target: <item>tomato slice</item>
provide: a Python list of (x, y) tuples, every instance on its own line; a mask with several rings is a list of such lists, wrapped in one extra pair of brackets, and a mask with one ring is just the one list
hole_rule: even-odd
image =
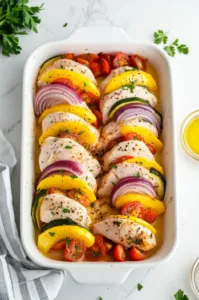
[(143, 215), (143, 219), (147, 222), (151, 224), (155, 222), (157, 218), (157, 214), (153, 209), (149, 208), (145, 210)]
[(96, 126), (94, 127), (99, 128), (101, 126), (102, 122), (102, 114), (101, 113), (97, 108), (91, 107), (92, 112), (96, 115), (97, 118), (96, 122), (91, 125)]
[(57, 188), (51, 187), (48, 191), (49, 194), (57, 194), (66, 195), (66, 193), (64, 191), (60, 190)]
[(74, 60), (75, 55), (73, 54), (75, 53), (66, 53), (65, 55), (64, 53), (64, 58), (67, 59)]
[(93, 62), (90, 63), (90, 68), (96, 78), (102, 75), (103, 74), (101, 64), (98, 62), (93, 61)]
[(111, 70), (109, 62), (104, 58), (101, 58), (100, 62), (101, 62), (102, 71), (104, 75), (108, 75), (109, 74)]
[(80, 57), (76, 57), (76, 62), (81, 63), (79, 64), (87, 65), (85, 66), (89, 67), (89, 62), (86, 60)]
[(65, 243), (64, 256), (65, 260), (73, 262), (82, 260), (83, 259), (85, 254), (86, 248), (83, 242), (79, 240), (71, 240), (67, 238)]
[(113, 61), (113, 68), (115, 68), (127, 66), (130, 64), (130, 60), (128, 55), (122, 52), (118, 52), (120, 53), (117, 53)]
[(66, 196), (74, 200), (75, 200), (85, 207), (87, 207), (91, 204), (90, 203), (88, 199), (80, 189), (77, 190), (73, 189), (74, 190), (70, 190), (66, 191)]
[(131, 59), (131, 64), (132, 66), (137, 68), (143, 71), (146, 71), (147, 61), (147, 59), (141, 56), (137, 55), (132, 55), (130, 59)]
[(95, 95), (89, 92), (85, 92), (87, 93), (83, 93), (80, 95), (84, 102), (85, 100), (86, 104), (90, 105), (93, 104), (98, 104), (99, 102), (99, 97), (98, 97)]
[(110, 54), (104, 53), (100, 53), (99, 55), (100, 57), (105, 59), (109, 64), (111, 66), (112, 66), (113, 56)]
[(133, 156), (129, 156), (128, 155), (120, 157), (113, 162), (114, 165), (120, 163), (124, 162), (125, 160), (133, 158)]
[(64, 249), (66, 244), (65, 241), (59, 241), (59, 242), (55, 244), (52, 248), (54, 250), (60, 250)]
[(149, 149), (154, 156), (156, 153), (156, 149), (150, 144), (146, 144)]
[(66, 84), (72, 87), (74, 87), (72, 81), (70, 79), (64, 78), (59, 78), (55, 79), (52, 83), (53, 85), (53, 83), (57, 83)]
[(123, 246), (119, 244), (118, 244), (114, 247), (113, 252), (113, 256), (115, 260), (119, 262), (123, 262), (124, 261), (126, 257), (126, 253)]
[(124, 141), (124, 137), (122, 136), (123, 137), (119, 137), (110, 141), (107, 147), (107, 150), (110, 150), (119, 143), (123, 141)]
[(129, 133), (124, 136), (124, 141), (133, 140), (135, 140), (144, 141), (143, 137), (140, 135), (136, 133), (132, 132), (133, 133)]
[(65, 132), (63, 132), (59, 134), (59, 138), (69, 138), (81, 144), (81, 141), (78, 135), (76, 134)]
[(144, 209), (142, 204), (140, 202), (136, 201), (135, 202), (131, 202), (126, 204), (122, 209), (121, 211), (122, 215), (130, 216), (134, 216), (139, 218), (143, 218)]
[(140, 261), (145, 259), (146, 258), (146, 254), (142, 251), (134, 247), (133, 246), (130, 250), (129, 254), (131, 259), (134, 261)]
[(91, 247), (87, 249), (86, 254), (87, 259), (93, 261), (99, 261), (103, 260), (107, 252), (107, 250), (106, 245), (105, 245), (103, 236), (99, 235), (96, 235), (95, 238), (95, 244)]
[(97, 54), (91, 53), (84, 53), (86, 54), (82, 54), (78, 55), (78, 57), (87, 61), (90, 62), (98, 61), (99, 60), (99, 56)]

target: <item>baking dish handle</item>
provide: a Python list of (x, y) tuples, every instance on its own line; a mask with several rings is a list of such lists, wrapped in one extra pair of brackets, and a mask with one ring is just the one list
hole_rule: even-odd
[(84, 42), (86, 41), (98, 43), (109, 42), (126, 42), (132, 41), (131, 39), (123, 29), (119, 27), (103, 26), (97, 27), (99, 26), (94, 26), (92, 27), (85, 27), (79, 28), (72, 33), (68, 38), (68, 40), (75, 42)]
[(129, 275), (134, 269), (134, 268), (127, 266), (117, 265), (119, 264), (105, 266), (107, 265), (102, 264), (99, 268), (95, 265), (95, 266), (88, 265), (90, 266), (84, 266), (77, 268), (72, 268), (66, 269), (69, 273), (77, 283), (84, 284), (98, 284), (102, 285), (121, 284), (126, 280)]

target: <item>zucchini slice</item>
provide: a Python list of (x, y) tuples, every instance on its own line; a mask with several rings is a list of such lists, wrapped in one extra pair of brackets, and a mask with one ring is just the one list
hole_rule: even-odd
[(56, 226), (67, 225), (76, 225), (80, 227), (82, 227), (78, 225), (78, 224), (71, 219), (69, 218), (64, 218), (66, 219), (62, 219), (54, 220), (46, 224), (42, 227), (41, 232), (43, 232), (51, 228)]
[(150, 168), (150, 175), (153, 179), (154, 177), (155, 184), (154, 188), (155, 188), (158, 198), (162, 200), (164, 198), (166, 186), (166, 181), (164, 177), (160, 172), (153, 168)]
[(43, 189), (39, 191), (36, 195), (33, 201), (33, 203), (31, 211), (33, 222), (35, 226), (39, 232), (41, 231), (40, 224), (40, 207), (44, 197), (45, 196), (47, 195), (47, 189)]

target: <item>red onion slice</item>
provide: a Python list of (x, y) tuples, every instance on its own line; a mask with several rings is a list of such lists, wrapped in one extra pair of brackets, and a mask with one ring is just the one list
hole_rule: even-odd
[(57, 173), (61, 171), (66, 172), (71, 175), (73, 175), (80, 176), (83, 172), (81, 165), (79, 162), (75, 162), (70, 160), (60, 160), (53, 163), (44, 169), (39, 176), (37, 180), (37, 184), (35, 185), (38, 185), (40, 181), (49, 176), (53, 174)]
[(154, 198), (156, 197), (156, 193), (154, 188), (150, 181), (144, 178), (138, 178), (134, 176), (129, 176), (119, 180), (119, 181), (114, 187), (111, 193), (111, 198), (113, 206), (114, 205), (117, 198), (122, 195), (132, 193), (145, 194)]
[(151, 123), (154, 127), (155, 126), (159, 134), (160, 134), (162, 125), (161, 122), (161, 117), (158, 117), (154, 109), (150, 106), (146, 104), (138, 103), (134, 103), (136, 104), (131, 103), (124, 106), (123, 106), (117, 110), (114, 116), (114, 120), (117, 122), (122, 122), (135, 118), (141, 118), (146, 121)]
[(80, 96), (76, 91), (76, 90), (69, 86), (65, 84), (60, 84), (56, 83), (58, 84), (53, 84), (47, 85), (41, 88), (40, 89), (37, 93), (34, 100), (34, 105), (35, 113), (36, 115), (40, 115), (44, 110), (53, 106), (63, 104), (79, 105), (84, 104), (84, 103)]

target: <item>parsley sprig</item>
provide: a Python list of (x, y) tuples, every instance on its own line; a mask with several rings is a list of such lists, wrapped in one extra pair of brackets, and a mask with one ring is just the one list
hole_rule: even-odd
[(19, 44), (19, 40), (18, 36), (27, 34), (27, 29), (37, 32), (37, 26), (40, 22), (40, 20), (35, 14), (39, 13), (43, 6), (43, 4), (40, 6), (33, 6), (31, 7), (27, 5), (29, 1), (27, 0), (0, 0), (0, 45), (2, 48), (2, 54), (6, 56), (10, 56), (10, 54), (19, 54), (22, 49)]
[(179, 39), (175, 39), (173, 43), (166, 45), (168, 39), (167, 32), (166, 34), (163, 30), (159, 30), (156, 32), (154, 32), (154, 43), (159, 44), (163, 43), (165, 45), (163, 48), (167, 53), (168, 55), (172, 57), (175, 56), (176, 52), (176, 50), (181, 54), (187, 55), (189, 52), (189, 48), (184, 44), (179, 44)]
[(189, 300), (188, 296), (184, 294), (185, 293), (181, 290), (178, 290), (176, 294), (174, 296), (176, 300)]

